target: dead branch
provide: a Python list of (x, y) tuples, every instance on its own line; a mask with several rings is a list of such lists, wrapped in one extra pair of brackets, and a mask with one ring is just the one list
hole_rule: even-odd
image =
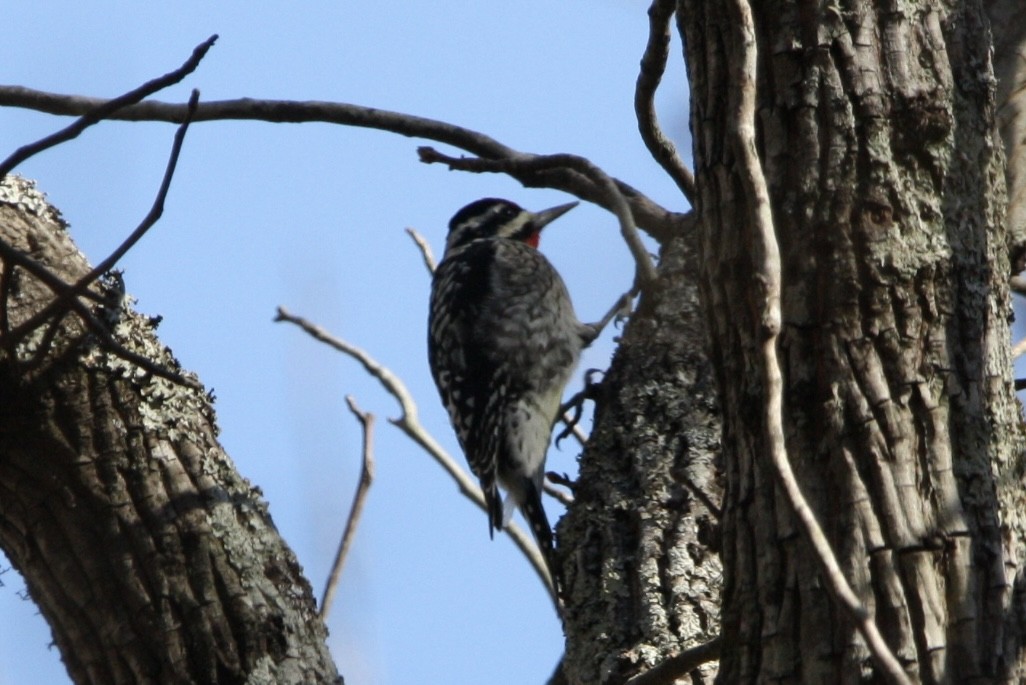
[(429, 274), (433, 274), (436, 268), (437, 263), (430, 246), (426, 238), (413, 228), (408, 227), (405, 230), (417, 246), (421, 254), (425, 266)]
[[(258, 120), (279, 123), (321, 122), (383, 130), (406, 136), (423, 138), (455, 146), (484, 159), (504, 159), (525, 155), (480, 132), (432, 119), (351, 104), (314, 101), (289, 101), (242, 98), (233, 100), (204, 102), (196, 110), (193, 121), (235, 120)], [(542, 169), (525, 168), (512, 171), (510, 175), (527, 187), (543, 187), (561, 190), (614, 211), (608, 192), (574, 168), (552, 166)], [(0, 106), (15, 106), (58, 115), (83, 115), (109, 102), (103, 99), (50, 93), (17, 86), (0, 86)], [(686, 214), (671, 212), (625, 182), (613, 179), (614, 184), (628, 205), (637, 224), (657, 240), (664, 241), (684, 228)], [(146, 101), (118, 109), (106, 118), (115, 120), (183, 122), (187, 112), (182, 104)]]
[(622, 235), (636, 263), (636, 284), (643, 287), (656, 282), (656, 272), (650, 256), (638, 234), (630, 204), (615, 181), (601, 169), (585, 158), (569, 154), (537, 155), (519, 154), (500, 159), (452, 157), (441, 153), (430, 147), (424, 146), (417, 149), (422, 162), (429, 163), (445, 163), (449, 168), (479, 173), (486, 172), (500, 172), (516, 177), (517, 173), (534, 172), (540, 173), (553, 169), (570, 169), (588, 179), (602, 193), (601, 200), (595, 200), (596, 204), (608, 209), (616, 215), (619, 221)]
[[(417, 405), (402, 380), (360, 348), (330, 334), (320, 327), (279, 307), (274, 321), (291, 323), (298, 326), (317, 340), (328, 345), (359, 362), (369, 374), (380, 382), (384, 388), (400, 405), (401, 416), (388, 420), (423, 449), (453, 478), (462, 494), (487, 513), (484, 497), (478, 484), (441, 446), (419, 421)], [(504, 529), (529, 562), (547, 588), (558, 610), (559, 605), (546, 565), (538, 548), (531, 538), (512, 522)]]
[(688, 649), (660, 663), (654, 667), (628, 680), (624, 685), (673, 685), (681, 678), (690, 673), (703, 664), (713, 661), (719, 658), (722, 645), (722, 637), (718, 637), (705, 643)]
[(361, 516), (365, 500), (374, 476), (373, 433), (375, 418), (373, 414), (361, 411), (357, 406), (352, 396), (347, 396), (346, 400), (350, 410), (360, 423), (362, 428), (363, 438), (361, 476), (355, 493), (345, 527), (322, 598), (319, 612), (322, 620), (326, 621), (330, 610), (345, 561)]
[[(0, 331), (0, 346), (13, 351), (24, 338), (49, 321), (49, 329), (44, 332), (37, 354), (29, 362), (29, 367), (42, 361), (52, 339), (66, 314), (73, 311), (109, 352), (155, 375), (196, 390), (202, 390), (202, 385), (196, 380), (155, 363), (151, 360), (126, 348), (117, 341), (108, 329), (79, 298), (85, 297), (106, 306), (121, 306), (120, 302), (110, 303), (105, 296), (89, 291), (90, 286), (110, 270), (142, 237), (160, 218), (190, 122), (188, 115), (176, 131), (162, 181), (150, 210), (133, 232), (105, 259), (74, 284), (68, 284), (44, 266), (1, 240), (0, 253), (5, 263), (3, 283), (5, 290), (15, 267), (19, 266), (40, 280), (55, 294), (55, 298), (39, 311), (12, 329), (8, 329), (5, 300), (3, 304), (3, 327)], [(194, 89), (187, 106), (187, 112), (195, 111), (200, 93)], [(192, 59), (198, 62), (212, 43), (213, 38), (198, 48)]]
[[(207, 52), (219, 37), (215, 34), (196, 47), (190, 57), (177, 69), (144, 84), (111, 100), (101, 101), (83, 113), (79, 119), (67, 127), (36, 142), (21, 147), (0, 163), (0, 178), (7, 175), (19, 164), (38, 153), (62, 143), (75, 138), (87, 128), (102, 120), (110, 118), (119, 110), (137, 103), (149, 96), (182, 80), (196, 69)], [(181, 120), (183, 124), (192, 118), (195, 111), (194, 104), (184, 112)]]
[(1026, 278), (1020, 275), (1010, 277), (1010, 288), (1013, 293), (1026, 296)]
[[(101, 276), (111, 270), (116, 264), (145, 234), (162, 216), (166, 198), (177, 164), (184, 139), (191, 120), (187, 117), (176, 132), (164, 175), (156, 196), (147, 214), (136, 228), (112, 253), (72, 286), (66, 289), (45, 307), (14, 329), (6, 337), (6, 346), (15, 345), (26, 335), (56, 313), (66, 311), (71, 301), (80, 295)], [(189, 111), (194, 111), (198, 101), (199, 92), (194, 89), (188, 103)]]
[(660, 164), (692, 205), (695, 201), (696, 190), (694, 176), (681, 159), (674, 144), (664, 133), (659, 125), (655, 109), (654, 96), (664, 74), (668, 56), (670, 40), (669, 23), (676, 9), (676, 0), (654, 0), (648, 11), (650, 22), (649, 39), (642, 57), (635, 92), (635, 110), (641, 137), (653, 158)]

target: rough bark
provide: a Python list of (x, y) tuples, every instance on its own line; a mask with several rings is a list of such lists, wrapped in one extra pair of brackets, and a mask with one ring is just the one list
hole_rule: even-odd
[[(922, 682), (994, 682), (1021, 678), (1023, 626), (1012, 603), (1021, 565), (1021, 499), (995, 475), (1021, 488), (1023, 442), (1010, 374), (1008, 260), (1002, 149), (994, 128), (995, 94), (987, 20), (978, 2), (869, 3), (845, 0), (838, 4), (753, 2), (758, 50), (758, 134), (782, 258), (784, 328), (778, 347), (785, 377), (786, 440), (792, 466), (849, 579), (911, 677)], [(722, 682), (847, 683), (872, 679), (873, 667), (864, 645), (829, 596), (761, 450), (764, 393), (760, 383), (758, 283), (753, 277), (753, 237), (726, 127), (734, 95), (731, 66), (738, 49), (737, 20), (721, 1), (683, 0), (679, 14), (691, 86), (704, 290), (724, 415), (724, 565)], [(999, 489), (1006, 519), (999, 520)]]
[[(258, 491), (241, 478), (217, 441), (213, 410), (207, 396), (146, 372), (116, 356), (73, 315), (67, 315), (49, 338), (41, 327), (16, 348), (0, 351), (0, 545), (20, 573), (49, 625), (71, 678), (77, 683), (341, 683), (325, 644), (326, 632), (295, 557), (278, 535)], [(27, 182), (8, 176), (0, 187), (0, 239), (71, 283), (88, 272), (87, 262), (73, 244), (59, 215)], [(122, 345), (174, 370), (178, 364), (154, 336), (154, 323), (132, 312), (112, 282), (92, 290), (110, 297), (106, 304), (90, 303), (96, 316)], [(54, 298), (36, 276), (4, 259), (0, 295), (10, 331)]]
[[(613, 363), (600, 384), (594, 428), (581, 461), (574, 502), (558, 528), (568, 590), (566, 675), (570, 683), (619, 683), (685, 649), (717, 636), (721, 568), (717, 553), (719, 490), (717, 473), (719, 429), (715, 387), (706, 346), (706, 328), (698, 298), (696, 234), (692, 221), (681, 221), (676, 236), (661, 249), (658, 287), (644, 296), (624, 332)], [(715, 668), (707, 666), (679, 682), (710, 682)]]
[(1018, 0), (988, 0), (985, 4), (992, 28), (994, 44), (994, 71), (998, 81), (997, 100), (997, 117), (1006, 155), (1006, 179), (1008, 191), (1007, 229), (1014, 270), (1019, 271), (1026, 267), (1026, 255), (1023, 248), (1026, 243), (1026, 4)]

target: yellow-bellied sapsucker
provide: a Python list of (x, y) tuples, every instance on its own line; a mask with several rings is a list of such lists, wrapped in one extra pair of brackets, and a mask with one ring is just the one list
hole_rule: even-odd
[[(489, 198), (466, 205), (451, 218), (444, 257), (434, 273), (431, 293), (428, 350), (432, 373), (472, 472), (479, 478), (488, 508), (490, 534), (503, 527), (512, 511), (511, 503), (520, 507), (543, 553), (558, 591), (560, 581), (553, 548), (552, 532), (541, 501), (545, 457), (565, 386), (583, 350), (596, 335), (595, 327), (578, 322), (562, 277), (536, 248), (542, 228), (575, 206), (576, 202), (533, 213), (509, 201)], [(508, 491), (507, 507), (504, 513), (496, 484)]]

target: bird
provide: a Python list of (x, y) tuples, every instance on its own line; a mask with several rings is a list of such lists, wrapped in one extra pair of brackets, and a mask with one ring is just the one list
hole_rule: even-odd
[[(466, 205), (453, 216), (449, 224), (444, 255), (433, 274), (428, 327), (428, 351), (431, 372), (469, 466), (480, 482), (488, 512), (489, 536), (504, 528), (516, 506), (521, 510), (544, 557), (558, 597), (562, 584), (550, 526), (542, 501), (546, 453), (565, 387), (585, 348), (597, 335), (596, 327), (579, 322), (563, 279), (538, 248), (541, 230), (577, 205), (576, 201), (533, 213), (510, 201), (487, 197)], [(504, 506), (499, 487), (507, 492)]]

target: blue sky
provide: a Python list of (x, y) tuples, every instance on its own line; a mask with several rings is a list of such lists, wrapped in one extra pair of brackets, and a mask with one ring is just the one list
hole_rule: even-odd
[[(560, 626), (542, 586), (512, 544), (502, 536), (489, 542), (485, 515), (462, 498), (444, 473), (384, 419), (398, 414), (395, 404), (358, 366), (288, 325), (271, 323), (279, 304), (366, 349), (403, 378), (418, 399), (423, 422), (462, 461), (427, 371), (424, 339), (429, 278), (403, 228), (416, 227), (440, 253), (448, 219), (461, 205), (483, 196), (507, 197), (536, 210), (573, 199), (554, 191), (528, 190), (500, 175), (469, 175), (419, 163), (414, 148), (425, 141), (325, 124), (279, 125), (255, 122), (215, 122), (192, 126), (162, 220), (122, 262), (129, 291), (144, 314), (164, 316), (160, 337), (216, 394), (222, 441), (242, 473), (263, 490), (278, 528), (298, 556), (319, 597), (359, 473), (360, 430), (343, 403), (348, 393), (377, 417), (377, 475), (329, 622), (331, 650), (348, 683), (538, 683), (547, 678), (563, 650)], [(3, 82), (65, 93), (114, 96), (179, 65), (200, 41), (217, 32), (221, 38), (192, 77), (156, 97), (181, 102), (195, 86), (206, 100), (248, 97), (344, 101), (427, 116), (477, 129), (523, 151), (580, 153), (674, 210), (687, 209), (678, 192), (648, 155), (637, 133), (632, 104), (637, 67), (647, 34), (645, 5), (610, 1), (241, 3), (32, 2), (12, 0), (4, 12), (19, 19), (0, 47)], [(96, 263), (118, 244), (145, 214), (160, 181), (174, 129), (168, 124), (110, 122), (24, 164), (16, 171), (34, 179), (63, 212), (80, 247)], [(541, 246), (564, 275), (582, 320), (596, 320), (630, 283), (632, 265), (611, 214), (583, 205), (550, 227)], [(44, 624), (11, 571), (0, 589), (0, 683), (68, 682)], [(0, 109), (3, 154), (67, 124), (68, 120), (30, 112)], [(665, 126), (687, 152), (684, 68), (675, 45), (660, 102)], [(551, 469), (574, 473), (578, 449), (569, 441), (549, 455)], [(609, 332), (587, 353), (581, 368), (606, 366), (614, 345)]]

